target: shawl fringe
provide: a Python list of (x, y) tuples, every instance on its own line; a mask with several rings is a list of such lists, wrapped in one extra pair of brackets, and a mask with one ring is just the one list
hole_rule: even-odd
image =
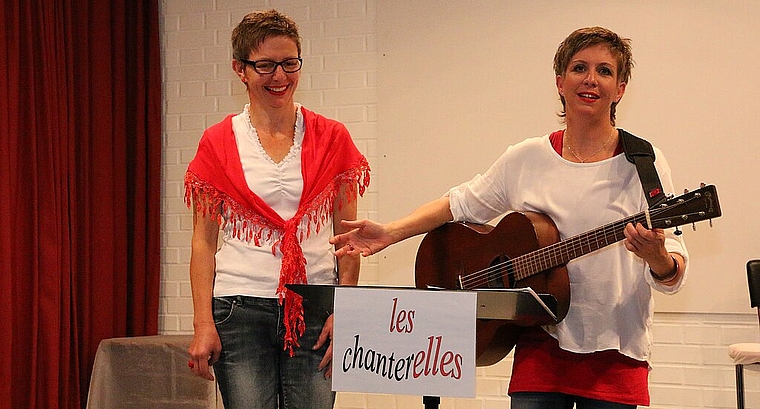
[[(280, 304), (285, 306), (285, 320), (286, 325), (285, 348), (293, 356), (295, 347), (300, 346), (298, 340), (305, 330), (305, 324), (303, 316), (302, 297), (287, 288), (286, 284), (306, 284), (306, 261), (300, 244), (314, 232), (318, 233), (325, 225), (332, 215), (335, 205), (339, 208), (357, 198), (357, 194), (363, 196), (370, 181), (370, 168), (365, 158), (360, 164), (337, 175), (329, 185), (308, 203), (302, 204), (296, 214), (281, 227), (272, 223), (261, 215), (237, 202), (209, 182), (202, 179), (189, 169), (185, 176), (185, 204), (205, 216), (210, 215), (223, 229), (232, 222), (232, 233), (235, 238), (251, 242), (260, 247), (265, 243), (271, 243), (274, 256), (278, 249), (283, 256), (277, 292)], [(336, 203), (336, 198), (343, 185), (348, 187), (347, 198)]]
[[(253, 243), (260, 247), (266, 243), (278, 244), (284, 231), (259, 214), (247, 208), (196, 175), (191, 171), (186, 171), (184, 183), (185, 187), (184, 200), (186, 206), (198, 212), (204, 216), (209, 215), (217, 221), (222, 229), (226, 228), (229, 223), (233, 223), (233, 236), (238, 239)], [(299, 219), (306, 224), (299, 230), (298, 243), (302, 242), (309, 237), (312, 231), (318, 233), (332, 215), (332, 210), (336, 204), (339, 209), (346, 203), (340, 202), (334, 203), (341, 185), (349, 186), (348, 195), (346, 202), (350, 202), (358, 196), (363, 196), (370, 182), (370, 170), (366, 161), (362, 165), (348, 170), (336, 176), (332, 184), (322, 192), (303, 209), (297, 212), (292, 219)], [(274, 251), (278, 246), (273, 246)], [(223, 216), (228, 214), (229, 218)]]

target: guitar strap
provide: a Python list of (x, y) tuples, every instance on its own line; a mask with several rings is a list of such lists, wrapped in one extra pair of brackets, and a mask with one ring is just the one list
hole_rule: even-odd
[(623, 144), (623, 149), (627, 160), (635, 165), (650, 209), (654, 207), (666, 199), (658, 174), (654, 165), (655, 155), (652, 145), (647, 141), (632, 134), (622, 129), (619, 129)]

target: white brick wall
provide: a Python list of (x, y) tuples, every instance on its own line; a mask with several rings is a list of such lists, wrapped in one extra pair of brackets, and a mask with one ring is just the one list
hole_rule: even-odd
[[(296, 100), (313, 110), (344, 122), (377, 173), (377, 117), (376, 110), (377, 90), (376, 15), (378, 5), (375, 0), (162, 0), (162, 48), (164, 76), (164, 101), (162, 237), (162, 279), (160, 312), (160, 332), (166, 334), (192, 333), (192, 314), (188, 270), (190, 252), (191, 214), (183, 203), (183, 175), (203, 130), (229, 113), (238, 112), (246, 101), (243, 88), (230, 68), (229, 33), (245, 13), (257, 9), (274, 7), (293, 17), (301, 29), (305, 64)], [(734, 369), (726, 353), (729, 343), (755, 341), (760, 338), (757, 319), (748, 309), (748, 314), (656, 314), (653, 371), (650, 376), (653, 408), (735, 408)], [(508, 358), (499, 364), (477, 370), (477, 397), (473, 399), (442, 399), (440, 409), (501, 409), (509, 407), (506, 393), (512, 360)], [(396, 409), (422, 407), (422, 397), (339, 393), (336, 409)], [(748, 371), (746, 375), (747, 407), (760, 407), (760, 375)], [(373, 185), (359, 204), (359, 217), (376, 218), (377, 186)], [(379, 283), (377, 260), (371, 257), (362, 261), (361, 284)]]

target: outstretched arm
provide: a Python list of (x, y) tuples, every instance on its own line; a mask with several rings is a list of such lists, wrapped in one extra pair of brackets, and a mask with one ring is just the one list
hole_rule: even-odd
[(357, 221), (343, 220), (340, 223), (348, 232), (331, 237), (330, 242), (336, 246), (336, 256), (341, 257), (347, 255), (361, 255), (366, 257), (376, 253), (391, 245), (416, 235), (428, 232), (453, 219), (449, 204), (449, 197), (445, 196), (422, 205), (407, 216), (383, 225), (366, 219)]

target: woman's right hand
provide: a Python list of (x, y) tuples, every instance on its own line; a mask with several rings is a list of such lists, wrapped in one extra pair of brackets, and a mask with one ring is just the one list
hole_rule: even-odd
[(348, 231), (330, 238), (330, 243), (336, 247), (335, 255), (339, 257), (347, 254), (352, 255), (360, 254), (367, 257), (380, 251), (393, 244), (419, 234), (428, 232), (453, 219), (450, 207), (449, 195), (446, 195), (422, 205), (408, 216), (386, 224), (382, 224), (368, 220), (340, 220), (341, 229)]
[(214, 377), (211, 372), (211, 367), (219, 358), (221, 351), (221, 342), (214, 324), (196, 325), (193, 339), (188, 349), (190, 355), (190, 359), (188, 365), (195, 375), (200, 376), (208, 380), (214, 381)]
[(384, 225), (366, 219), (364, 220), (341, 220), (341, 226), (349, 230), (345, 233), (336, 235), (330, 238), (330, 243), (336, 246), (335, 255), (339, 257), (347, 254), (352, 255), (358, 254), (367, 257), (380, 251), (393, 243), (393, 242)]

